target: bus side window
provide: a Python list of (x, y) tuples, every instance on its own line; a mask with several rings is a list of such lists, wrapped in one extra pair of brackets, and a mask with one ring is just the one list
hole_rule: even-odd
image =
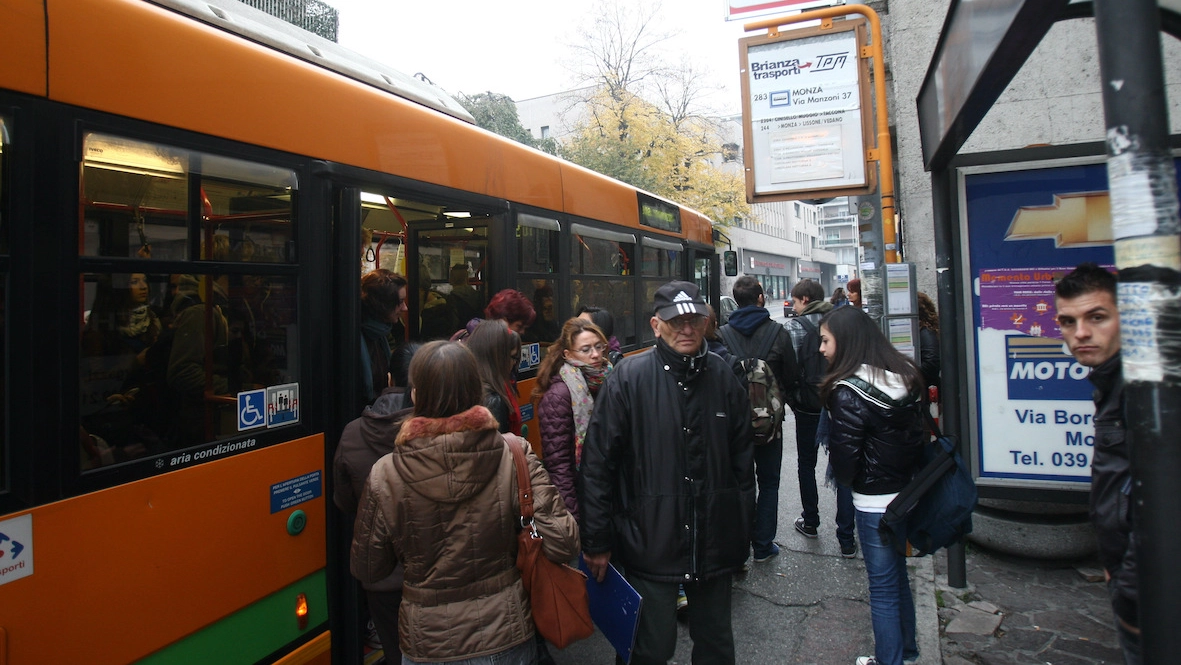
[[(82, 471), (199, 445), (269, 425), (266, 401), (245, 424), (237, 410), (238, 395), (299, 381), (296, 281), (289, 268), (282, 274), (267, 273), (266, 265), (294, 262), (293, 222), (297, 189), (293, 170), (112, 136), (91, 133), (84, 138), (81, 212), (85, 223), (79, 249), (82, 264), (79, 351), (79, 439)], [(109, 256), (135, 258), (139, 265), (124, 272), (108, 272), (94, 260)], [(191, 271), (166, 275), (151, 270), (159, 259), (190, 262)], [(247, 274), (225, 269), (238, 262), (257, 267)], [(270, 397), (258, 394), (247, 402), (256, 407)]]
[(518, 259), (516, 288), (534, 305), (535, 319), (521, 337), (524, 345), (539, 344), (542, 353), (560, 334), (563, 321), (558, 319), (565, 296), (557, 281), (553, 279), (559, 264), (559, 253), (560, 222), (554, 218), (522, 213), (517, 215), (517, 247)]
[(582, 305), (601, 307), (611, 312), (615, 321), (615, 336), (622, 345), (636, 344), (642, 338), (638, 335), (634, 299), (635, 292), (634, 267), (636, 237), (631, 234), (604, 230), (575, 223), (571, 230), (571, 262), (573, 305), (575, 310)]
[[(641, 261), (640, 272), (645, 291), (645, 302), (652, 302), (656, 290), (663, 284), (676, 279), (683, 279), (685, 262), (683, 247), (678, 243), (644, 237), (643, 241), (644, 245), (641, 251)], [(642, 339), (649, 340), (654, 338), (650, 327), (645, 327), (642, 331)]]

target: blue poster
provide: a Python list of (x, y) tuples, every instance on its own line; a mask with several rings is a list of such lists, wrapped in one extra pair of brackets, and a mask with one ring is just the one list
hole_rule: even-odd
[(1076, 363), (1065, 347), (1056, 322), (1054, 282), (1084, 260), (1111, 267), (1113, 255), (1105, 162), (1098, 156), (1089, 163), (1057, 161), (1035, 169), (1003, 165), (966, 170), (963, 187), (968, 247), (967, 273), (971, 280), (978, 433), (977, 449), (979, 478), (1021, 479), (1045, 486), (1083, 486), (1089, 482), (1093, 442), (1091, 387), (1088, 368)]

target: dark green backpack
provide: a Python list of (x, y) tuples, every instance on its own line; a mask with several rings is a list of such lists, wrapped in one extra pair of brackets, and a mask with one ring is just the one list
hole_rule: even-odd
[[(752, 338), (746, 338), (728, 325), (718, 330), (731, 354), (738, 358), (751, 406), (751, 420), (756, 445), (761, 445), (776, 439), (782, 430), (785, 413), (785, 397), (770, 365), (765, 359), (769, 355), (781, 326), (769, 320), (760, 327)], [(757, 337), (759, 343), (756, 354), (749, 353), (747, 344), (753, 345)]]

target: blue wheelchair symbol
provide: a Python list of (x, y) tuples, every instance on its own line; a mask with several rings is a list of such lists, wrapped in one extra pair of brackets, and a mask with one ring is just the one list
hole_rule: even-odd
[(242, 431), (266, 426), (266, 420), (265, 408), (266, 402), (266, 389), (260, 389), (246, 392), (240, 392), (237, 396), (238, 418), (238, 431)]

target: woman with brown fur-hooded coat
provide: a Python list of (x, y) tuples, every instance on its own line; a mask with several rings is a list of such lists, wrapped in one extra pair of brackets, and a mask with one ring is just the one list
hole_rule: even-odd
[[(474, 356), (459, 343), (435, 342), (425, 345), (415, 356), (409, 371), (416, 416), (402, 424), (393, 453), (379, 460), (371, 473), (360, 502), (351, 554), (352, 573), (363, 582), (383, 579), (399, 560), (404, 564), (405, 578), (399, 626), (402, 655), (412, 662), (446, 662), (499, 654), (529, 662), (536, 653), (535, 631), (528, 599), (516, 567), (519, 502), (513, 457), (491, 414), (481, 404), (482, 390)], [(581, 549), (577, 526), (537, 457), (524, 445), (534, 491), (535, 526), (543, 539), (543, 552), (551, 561), (567, 562)]]

